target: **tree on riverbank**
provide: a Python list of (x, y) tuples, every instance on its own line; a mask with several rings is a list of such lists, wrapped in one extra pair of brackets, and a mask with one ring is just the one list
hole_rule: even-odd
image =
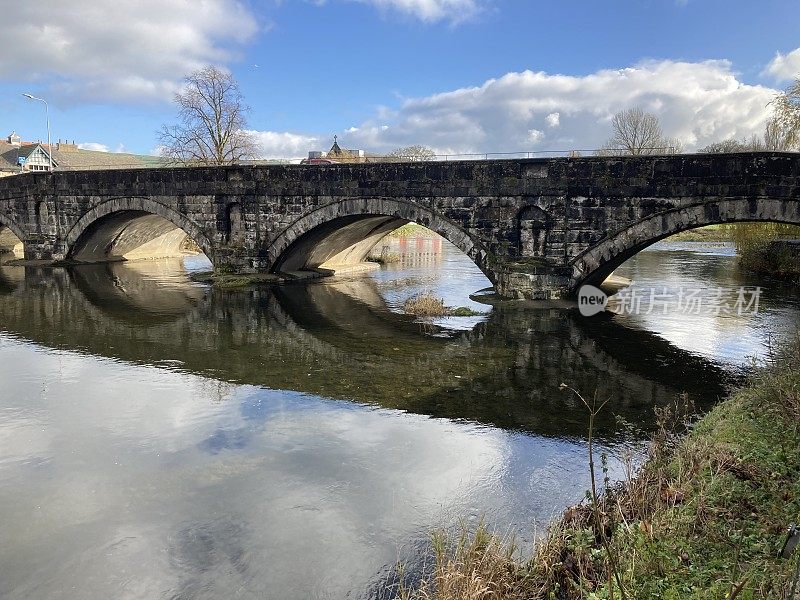
[(219, 165), (235, 163), (241, 160), (253, 158), (257, 155), (258, 146), (252, 135), (246, 131), (246, 115), (249, 110), (245, 103), (237, 82), (232, 75), (213, 66), (208, 66), (185, 77), (185, 87), (173, 97), (178, 109), (178, 125), (163, 125), (160, 133), (161, 155), (175, 162), (186, 165)]

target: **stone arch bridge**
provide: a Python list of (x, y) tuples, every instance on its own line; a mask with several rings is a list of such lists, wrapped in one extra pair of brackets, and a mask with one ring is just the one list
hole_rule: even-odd
[(482, 161), (269, 166), (239, 166), (35, 173), (0, 179), (0, 247), (20, 246), (26, 262), (92, 262), (177, 255), (188, 234), (217, 267), (246, 272), (292, 272), (328, 268), (334, 271), (360, 263), (382, 235), (412, 220), (441, 234), (468, 255), (504, 296), (553, 299), (574, 294), (583, 283), (598, 284), (626, 259), (660, 239), (698, 226), (737, 221), (770, 221), (800, 224), (800, 153), (743, 153), (739, 154), (537, 159)]

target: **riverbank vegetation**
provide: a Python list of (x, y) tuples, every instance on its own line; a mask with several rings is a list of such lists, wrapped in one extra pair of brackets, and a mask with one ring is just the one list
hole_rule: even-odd
[(739, 259), (738, 266), (745, 272), (776, 277), (792, 281), (800, 281), (800, 245), (787, 243), (791, 240), (800, 240), (800, 226), (770, 222), (756, 223), (745, 222), (714, 225), (688, 230), (669, 237), (669, 241), (710, 242), (733, 242)]
[(685, 402), (657, 412), (659, 427), (651, 442), (647, 459), (638, 472), (598, 496), (587, 493), (587, 501), (568, 509), (552, 527), (532, 558), (520, 559), (512, 542), (491, 534), (484, 526), (453, 541), (441, 532), (433, 536), (432, 566), (417, 586), (401, 586), (396, 598), (404, 600), (452, 600), (465, 598), (501, 600), (534, 599), (757, 599), (788, 599), (795, 563), (790, 559), (777, 558), (789, 524), (800, 519), (800, 338), (754, 374), (748, 384), (696, 422), (687, 422)]
[(800, 250), (797, 245), (786, 243), (785, 240), (800, 240), (800, 226), (776, 223), (742, 223), (729, 226), (731, 237), (736, 246), (737, 253), (739, 257), (739, 265), (743, 270), (760, 275), (769, 275), (788, 280), (800, 281)]
[(446, 306), (443, 299), (435, 297), (431, 294), (418, 294), (407, 299), (403, 305), (403, 311), (408, 314), (423, 318), (427, 318), (453, 316), (474, 316), (480, 314), (467, 307), (450, 307)]
[(386, 237), (402, 238), (403, 237), (433, 237), (437, 235), (436, 233), (420, 224), (414, 222), (410, 222), (390, 232)]
[(274, 284), (283, 281), (281, 277), (274, 274), (265, 273), (253, 274), (240, 274), (220, 270), (216, 271), (211, 271), (195, 272), (190, 274), (190, 279), (195, 282), (209, 284), (220, 289), (238, 289), (247, 288), (260, 285)]
[(668, 241), (712, 242), (728, 242), (732, 241), (731, 232), (728, 226), (720, 224), (696, 228), (684, 231), (673, 235), (668, 238)]

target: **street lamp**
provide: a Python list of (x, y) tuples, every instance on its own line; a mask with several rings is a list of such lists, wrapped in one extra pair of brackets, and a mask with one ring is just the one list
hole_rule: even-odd
[(49, 115), (49, 108), (47, 102), (42, 98), (37, 97), (32, 95), (28, 93), (23, 93), (22, 95), (27, 98), (33, 100), (41, 101), (45, 104), (46, 112), (47, 133), (48, 139), (48, 147), (49, 169), (52, 174), (53, 169), (52, 154), (52, 150), (50, 130)]

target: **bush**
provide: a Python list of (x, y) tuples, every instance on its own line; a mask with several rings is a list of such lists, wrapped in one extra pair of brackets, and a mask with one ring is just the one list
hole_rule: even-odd
[(438, 317), (449, 315), (449, 310), (445, 305), (443, 299), (437, 298), (430, 294), (422, 294), (413, 296), (405, 301), (403, 305), (404, 312), (420, 317)]
[(740, 262), (740, 267), (747, 271), (759, 274), (768, 274), (784, 277), (791, 277), (800, 275), (800, 261), (790, 249), (781, 247), (774, 242), (781, 240), (800, 238), (800, 226), (777, 223), (735, 223), (727, 226), (732, 239), (735, 243)]

